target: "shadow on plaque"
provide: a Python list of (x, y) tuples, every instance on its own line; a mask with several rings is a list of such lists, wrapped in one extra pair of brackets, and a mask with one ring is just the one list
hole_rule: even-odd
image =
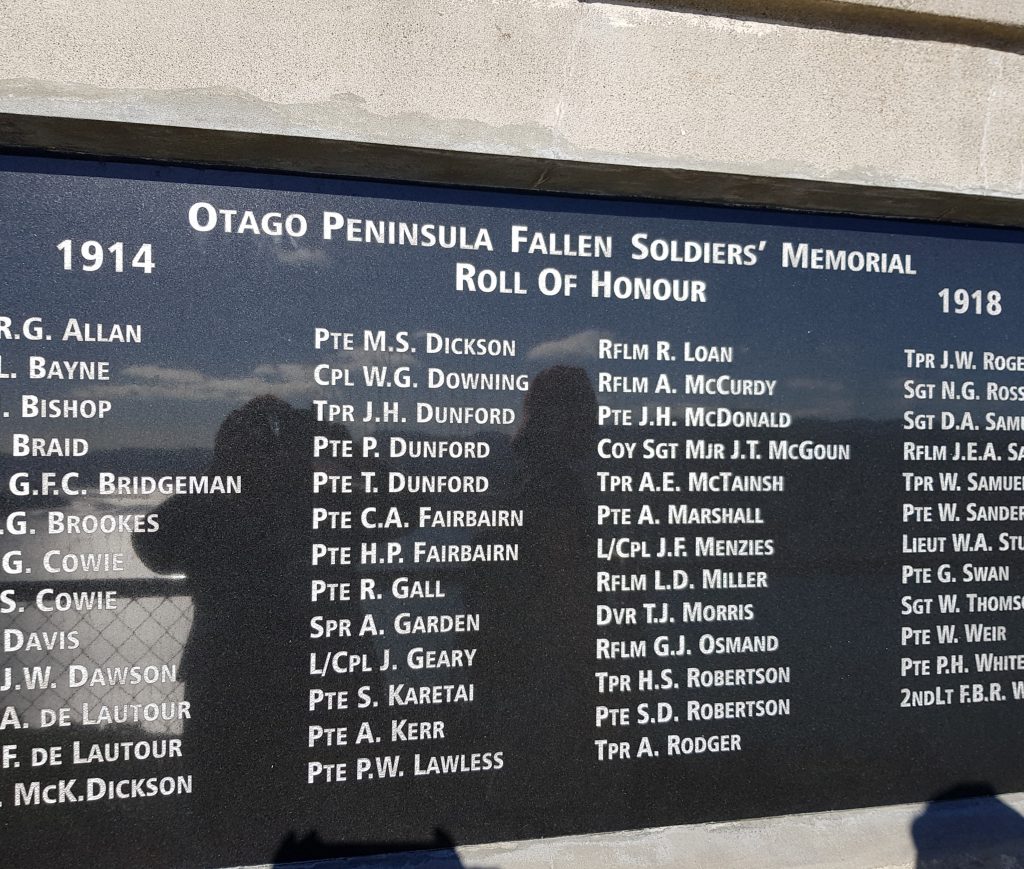
[[(155, 572), (185, 574), (195, 613), (179, 667), (191, 713), (184, 723), (183, 739), (186, 755), (196, 773), (195, 804), (189, 826), (192, 845), (203, 859), (212, 854), (272, 855), (284, 830), (322, 828), (324, 807), (313, 798), (300, 772), (305, 769), (307, 724), (309, 602), (311, 581), (326, 572), (310, 565), (312, 541), (359, 546), (361, 533), (349, 530), (313, 532), (310, 519), (319, 500), (312, 492), (311, 481), (314, 471), (355, 474), (357, 462), (313, 459), (313, 437), (348, 438), (345, 428), (315, 421), (311, 410), (298, 410), (273, 396), (261, 396), (229, 414), (218, 431), (207, 476), (241, 480), (241, 492), (224, 495), (176, 495), (159, 506), (160, 527), (156, 533), (134, 535), (133, 544), (142, 561)], [(343, 506), (357, 510), (366, 500), (360, 492), (345, 496)], [(352, 570), (334, 567), (330, 580), (351, 579)]]
[(912, 824), (911, 831), (917, 852), (916, 869), (1016, 869), (1024, 866), (1024, 817), (997, 797), (995, 790), (986, 782), (959, 784), (935, 796)]
[[(419, 845), (405, 843), (400, 853), (385, 853), (395, 850), (395, 844), (386, 842), (346, 843), (332, 843), (323, 841), (315, 830), (301, 837), (292, 832), (284, 838), (274, 858), (273, 869), (300, 869), (304, 863), (311, 862), (321, 869), (488, 869), (484, 866), (464, 864), (455, 849), (456, 844), (442, 828), (434, 830), (434, 839)], [(353, 856), (361, 853), (366, 856)]]
[[(355, 478), (375, 461), (314, 459), (310, 446), (317, 435), (344, 441), (349, 433), (271, 396), (261, 396), (229, 414), (218, 431), (207, 476), (241, 479), (241, 492), (229, 495), (176, 495), (159, 506), (159, 532), (134, 535), (133, 544), (142, 561), (155, 572), (185, 574), (195, 613), (180, 668), (191, 713), (184, 723), (183, 743), (191, 766), (198, 771), (194, 803), (186, 826), (197, 860), (228, 854), (270, 856), (275, 865), (349, 858), (367, 866), (461, 866), (451, 834), (437, 827), (432, 840), (377, 840), (367, 836), (376, 819), (401, 809), (412, 785), (394, 783), (389, 792), (333, 801), (311, 791), (302, 774), (307, 758), (310, 583), (317, 577), (357, 580), (358, 567), (311, 567), (310, 548), (315, 541), (358, 548), (377, 533), (351, 529), (313, 533), (309, 517), (319, 504), (357, 511), (376, 499), (366, 490), (327, 498), (313, 495), (310, 482), (314, 472), (347, 473)], [(481, 668), (481, 680), (490, 685), (486, 713), (465, 724), (478, 731), (481, 747), (504, 750), (508, 759), (504, 780), (446, 794), (444, 815), (469, 829), (490, 821), (511, 794), (530, 794), (526, 807), (498, 821), (515, 838), (537, 834), (550, 816), (581, 800), (577, 783), (590, 755), (578, 745), (591, 720), (582, 702), (578, 716), (551, 713), (589, 681), (587, 665), (593, 644), (593, 614), (576, 599), (593, 581), (594, 454), (597, 401), (585, 370), (557, 365), (536, 375), (525, 398), (522, 423), (511, 443), (515, 466), (504, 506), (521, 509), (527, 519), (514, 537), (524, 553), (521, 561), (489, 570), (488, 593), (476, 602), (493, 629), (487, 640), (495, 653)], [(558, 650), (537, 661), (537, 648)], [(413, 815), (424, 810), (411, 801)], [(346, 607), (356, 617), (358, 604)]]
[(520, 548), (516, 561), (487, 568), (487, 584), (477, 583), (475, 606), (488, 626), (488, 649), (478, 675), (488, 692), (475, 723), (484, 745), (503, 751), (504, 763), (500, 788), (462, 809), (465, 816), (484, 824), (507, 790), (518, 799), (515, 815), (506, 817), (507, 830), (517, 838), (530, 838), (586, 800), (583, 782), (593, 745), (581, 736), (591, 730), (595, 697), (591, 697), (594, 618), (587, 594), (595, 572), (594, 490), (597, 431), (597, 399), (585, 369), (560, 365), (547, 368), (533, 377), (523, 403), (521, 422), (511, 441), (514, 482), (498, 506), (523, 515), (522, 527), (478, 534), (476, 542), (513, 542)]

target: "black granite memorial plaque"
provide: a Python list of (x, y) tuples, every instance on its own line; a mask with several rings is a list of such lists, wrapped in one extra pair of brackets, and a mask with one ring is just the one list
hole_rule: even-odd
[(184, 169), (5, 157), (0, 164), (3, 264), (0, 312), (0, 628), (0, 804), (5, 866), (50, 867), (74, 854), (81, 865), (220, 866), (751, 817), (926, 799), (968, 779), (1002, 791), (1024, 789), (1020, 747), (1024, 686), (1024, 234), (1013, 231)]

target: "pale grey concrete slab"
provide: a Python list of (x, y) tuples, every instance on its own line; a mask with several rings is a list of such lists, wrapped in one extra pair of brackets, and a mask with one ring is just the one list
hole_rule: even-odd
[(299, 864), (306, 869), (479, 869), (553, 869), (558, 866), (579, 869), (765, 869), (1003, 869), (1024, 868), (1024, 816), (1008, 827), (1005, 816), (1024, 814), (1024, 793), (989, 799), (961, 801), (944, 806), (936, 826), (941, 832), (922, 856), (914, 842), (914, 824), (929, 807), (920, 803), (719, 823), (459, 847), (443, 851), (421, 852)]
[(604, 165), (841, 184), (1011, 199), (1024, 199), (1024, 55), (972, 44), (911, 39), (691, 12), (684, 9), (561, 0), (495, 0), (468, 6), (458, 0), (411, 0), (382, 9), (376, 0), (333, 2), (219, 4), (182, 0), (171, 5), (145, 0), (119, 7), (116, 15), (100, 0), (28, 4), (0, 1), (0, 110), (13, 115), (105, 120)]

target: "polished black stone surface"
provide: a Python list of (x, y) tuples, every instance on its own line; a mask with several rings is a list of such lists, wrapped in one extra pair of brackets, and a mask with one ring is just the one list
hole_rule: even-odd
[(1024, 788), (1018, 745), (1024, 685), (1024, 409), (1024, 233), (952, 226), (157, 167), (5, 157), (0, 163), (3, 288), (0, 305), (0, 490), (4, 656), (0, 816), (8, 866), (48, 866), (74, 852), (84, 865), (217, 866), (338, 856), (925, 800), (970, 781), (995, 794)]

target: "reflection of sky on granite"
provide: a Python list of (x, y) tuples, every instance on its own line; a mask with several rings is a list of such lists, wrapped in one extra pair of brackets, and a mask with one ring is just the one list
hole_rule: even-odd
[[(1024, 261), (1005, 244), (1020, 233), (930, 227), (909, 223), (804, 217), (753, 211), (546, 197), (136, 167), (123, 171), (141, 181), (0, 174), (0, 215), (21, 240), (5, 253), (5, 313), (15, 319), (41, 315), (51, 331), (68, 317), (143, 324), (142, 345), (57, 344), (4, 347), (4, 369), (36, 351), (63, 358), (110, 359), (113, 375), (110, 384), (20, 380), (19, 387), (44, 395), (105, 394), (119, 399), (111, 421), (66, 427), (92, 438), (96, 448), (132, 445), (154, 447), (208, 446), (221, 419), (252, 396), (269, 392), (302, 407), (318, 397), (355, 403), (396, 397), (394, 389), (316, 387), (309, 374), (316, 363), (361, 367), (368, 353), (317, 352), (311, 339), (316, 326), (361, 334), (363, 329), (407, 330), (420, 351), (416, 357), (394, 355), (387, 363), (465, 371), (514, 370), (532, 375), (556, 362), (585, 365), (594, 380), (600, 370), (653, 376), (668, 369), (675, 377), (697, 366), (597, 360), (598, 339), (715, 343), (736, 348), (731, 374), (779, 380), (778, 398), (743, 404), (829, 418), (885, 418), (898, 408), (904, 346), (1016, 351), (1010, 319), (942, 316), (936, 293), (945, 286), (1001, 287), (1009, 300), (1024, 277)], [(323, 240), (318, 217), (325, 209), (360, 218), (460, 225), (489, 228), (496, 251), (468, 251)], [(781, 269), (781, 242), (911, 253), (917, 277)], [(157, 265), (154, 274), (62, 273), (54, 245), (63, 238), (95, 237), (153, 243)], [(655, 237), (768, 245), (755, 267), (632, 261), (630, 238), (635, 231)], [(302, 239), (192, 231), (187, 208), (199, 200), (221, 208), (304, 213), (311, 229)], [(590, 269), (610, 269), (616, 274), (706, 280), (707, 304), (676, 304), (589, 298)], [(508, 253), (514, 223), (549, 232), (611, 234), (616, 248), (613, 260)], [(517, 358), (425, 356), (419, 337), (427, 329), (443, 334), (516, 338)], [(456, 292), (453, 273), (459, 261), (520, 271), (529, 296)], [(453, 393), (422, 388), (404, 404), (419, 402), (521, 406), (521, 393)], [(536, 275), (545, 266), (579, 274), (581, 287), (569, 298), (542, 296), (535, 288)], [(53, 171), (54, 163), (3, 158), (0, 168)], [(423, 430), (468, 435), (476, 427), (426, 425)], [(616, 394), (616, 406), (638, 406), (654, 397)], [(96, 163), (80, 171), (106, 171)]]
[[(134, 597), (128, 592), (119, 593), (116, 611), (42, 612), (32, 605), (33, 594), (22, 600), (23, 610), (8, 618), (7, 627), (24, 632), (78, 631), (79, 650), (19, 650), (4, 656), (4, 667), (13, 667), (14, 679), (21, 679), (21, 667), (53, 666), (54, 683), (40, 692), (16, 691), (6, 699), (32, 727), (38, 726), (37, 709), (71, 707), (73, 723), (81, 722), (83, 702), (90, 705), (95, 716), (97, 706), (182, 700), (185, 684), (121, 685), (72, 687), (68, 677), (68, 665), (109, 668), (155, 664), (177, 665), (191, 625), (192, 607), (184, 582), (180, 594), (152, 594), (142, 582), (139, 586), (140, 596)], [(59, 590), (87, 591), (90, 583), (103, 590), (107, 580), (136, 580), (157, 579), (156, 574), (146, 568), (134, 553), (129, 533), (45, 535), (47, 510), (26, 510), (28, 526), (39, 533), (18, 539), (26, 564), (32, 565), (32, 575), (6, 578), (11, 587), (32, 580), (34, 592), (40, 580)], [(117, 553), (123, 555), (123, 571), (101, 570), (87, 574), (47, 574), (42, 567), (44, 554), (55, 548), (64, 553)], [(155, 509), (161, 498), (107, 498), (90, 496), (65, 503), (60, 510), (71, 517), (122, 513), (145, 513)], [(146, 732), (165, 734), (181, 733), (181, 720), (145, 722), (139, 725)]]
[[(13, 679), (20, 680), (22, 667), (52, 666), (54, 680), (49, 688), (36, 692), (16, 691), (6, 696), (5, 702), (15, 707), (33, 729), (40, 723), (36, 710), (70, 707), (72, 722), (82, 721), (82, 703), (88, 703), (96, 718), (98, 705), (159, 703), (184, 699), (184, 683), (93, 686), (72, 687), (68, 675), (69, 665), (109, 668), (168, 664), (177, 667), (191, 625), (192, 608), (189, 596), (162, 596), (120, 597), (117, 611), (42, 613), (29, 605), (8, 624), (26, 633), (33, 631), (78, 631), (81, 648), (77, 650), (20, 650), (5, 656), (4, 666), (13, 668)], [(172, 734), (181, 733), (182, 720), (157, 721), (137, 725), (147, 732)]]
[[(123, 570), (101, 569), (89, 572), (89, 580), (154, 578), (158, 576), (147, 568), (136, 555), (132, 546), (130, 533), (116, 532), (106, 533), (64, 533), (52, 536), (46, 534), (48, 509), (27, 510), (27, 525), (38, 532), (34, 535), (23, 537), (18, 541), (26, 563), (32, 566), (32, 575), (9, 577), (7, 581), (17, 583), (19, 578), (26, 581), (51, 580), (56, 582), (70, 577), (63, 574), (48, 574), (42, 566), (44, 553), (58, 548), (62, 553), (114, 553), (122, 555)], [(105, 514), (153, 513), (163, 500), (163, 496), (120, 498), (90, 496), (72, 499), (61, 507), (61, 511), (70, 516), (96, 516)], [(59, 558), (51, 559), (52, 564), (59, 564)]]

